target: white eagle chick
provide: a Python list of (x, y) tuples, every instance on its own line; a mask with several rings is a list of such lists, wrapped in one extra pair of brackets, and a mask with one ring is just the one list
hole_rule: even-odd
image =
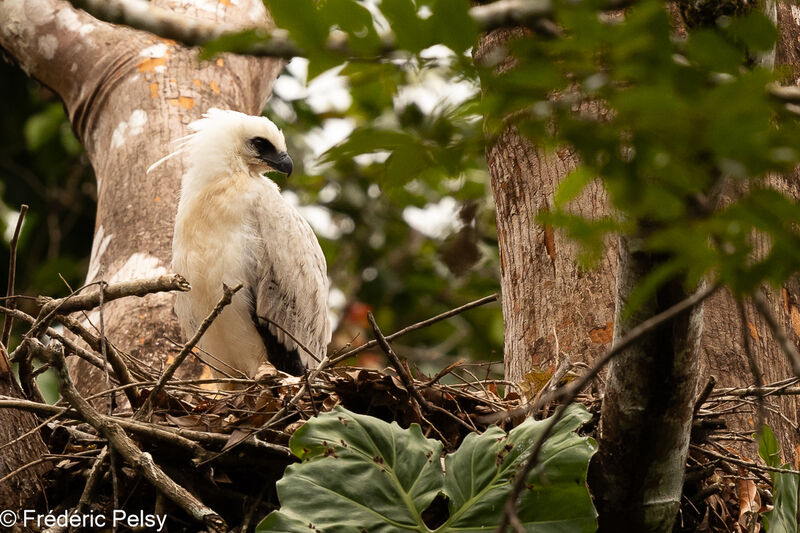
[(317, 356), (323, 356), (332, 334), (327, 309), (328, 287), (325, 258), (310, 226), (281, 195), (278, 186), (262, 173), (273, 170), (290, 175), (293, 167), (282, 132), (269, 119), (226, 110), (212, 109), (200, 119), (188, 125), (192, 133), (176, 153), (187, 153), (189, 166), (182, 178), (182, 189), (175, 223), (172, 268), (191, 282), (191, 292), (177, 294), (175, 309), (185, 335), (190, 337), (221, 298), (223, 282), (229, 286), (244, 284), (201, 339), (199, 347), (211, 356), (201, 356), (214, 367), (231, 375), (243, 373), (252, 378), (261, 363), (268, 361), (280, 370), (297, 375), (313, 361), (312, 357), (288, 335), (265, 318), (277, 323)]

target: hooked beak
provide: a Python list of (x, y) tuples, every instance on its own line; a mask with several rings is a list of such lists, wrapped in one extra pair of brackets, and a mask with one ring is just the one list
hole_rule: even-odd
[(264, 158), (265, 162), (276, 171), (286, 174), (287, 177), (291, 176), (293, 169), (293, 162), (287, 152), (276, 153), (275, 157)]

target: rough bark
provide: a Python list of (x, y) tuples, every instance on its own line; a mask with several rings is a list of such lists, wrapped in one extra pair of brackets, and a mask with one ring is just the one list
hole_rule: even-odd
[[(504, 352), (507, 379), (519, 382), (533, 369), (548, 370), (567, 357), (573, 362), (591, 362), (608, 349), (613, 338), (625, 333), (626, 324), (615, 325), (616, 285), (619, 271), (616, 243), (611, 243), (596, 269), (587, 272), (578, 266), (575, 246), (560, 233), (535, 222), (536, 212), (550, 208), (556, 186), (576, 163), (569, 152), (547, 153), (533, 145), (510, 126), (486, 152), (497, 210), (497, 224), (501, 263), (501, 281), (506, 340)], [(702, 332), (697, 363), (687, 359), (689, 344), (679, 345), (670, 380), (686, 378), (680, 385), (682, 398), (673, 413), (681, 416), (697, 380), (714, 374), (720, 387), (743, 386), (753, 384), (736, 303), (728, 291), (718, 291), (692, 319), (702, 323)], [(764, 382), (775, 382), (792, 376), (790, 365), (765, 323), (750, 306), (746, 306), (748, 330)], [(774, 59), (778, 68), (790, 66), (790, 83), (797, 84), (800, 64), (800, 11), (788, 4), (779, 4), (777, 14), (781, 37)], [(766, 402), (776, 409), (767, 418), (781, 444), (785, 461), (798, 460), (798, 401), (794, 396), (770, 397)], [(799, 284), (793, 278), (778, 291), (769, 293), (767, 299), (773, 313), (796, 341), (800, 340)], [(618, 428), (603, 428), (619, 447), (656, 445), (660, 452), (685, 453), (686, 420), (672, 420), (676, 432), (683, 426), (683, 435), (673, 442), (623, 441)], [(587, 217), (607, 213), (606, 195), (595, 183), (575, 201), (573, 209)], [(499, 30), (483, 35), (474, 55), (477, 63), (510, 38), (520, 38), (521, 30)], [(800, 174), (797, 170), (790, 175), (773, 177), (773, 187), (800, 199)], [(630, 385), (637, 391), (644, 384), (626, 382), (628, 359), (619, 361), (610, 377), (611, 387), (618, 391)], [(747, 433), (755, 430), (755, 415), (727, 416), (728, 427)], [(658, 476), (654, 471), (640, 471), (630, 477), (645, 480)], [(754, 236), (757, 249), (766, 249), (769, 243), (760, 236)], [(756, 458), (755, 445), (741, 448), (749, 458)], [(627, 516), (631, 508), (620, 507), (618, 516)], [(662, 384), (651, 384), (657, 393), (667, 388)], [(605, 398), (610, 404), (624, 400), (613, 396)], [(657, 398), (651, 398), (653, 408), (662, 409)], [(688, 375), (695, 363), (700, 372)], [(500, 69), (514, 67), (509, 60)], [(606, 443), (609, 455), (616, 452)], [(672, 477), (673, 488), (679, 477)], [(666, 430), (655, 433), (663, 437)], [(618, 424), (631, 424), (623, 419)]]
[[(160, 275), (169, 271), (173, 223), (184, 160), (176, 157), (147, 174), (147, 168), (175, 148), (173, 141), (187, 134), (186, 125), (211, 107), (228, 108), (258, 115), (283, 64), (281, 60), (248, 58), (224, 54), (212, 60), (199, 62), (197, 50), (142, 32), (101, 22), (67, 3), (54, 0), (2, 0), (0, 10), (0, 44), (28, 74), (50, 87), (62, 98), (75, 131), (85, 147), (97, 176), (98, 204), (94, 239), (87, 281), (104, 280), (110, 282)], [(159, 369), (168, 357), (178, 352), (169, 339), (179, 340), (182, 335), (172, 312), (173, 296), (165, 293), (111, 302), (103, 307), (105, 332), (111, 343)], [(261, 2), (254, 0), (235, 2), (158, 2), (162, 6), (191, 17), (241, 26), (272, 23)], [(71, 364), (78, 387), (85, 393), (96, 392), (104, 383), (87, 365)], [(201, 366), (188, 360), (182, 369), (184, 375), (200, 375)], [(99, 311), (91, 312), (86, 321), (99, 326)]]
[[(579, 247), (562, 232), (535, 222), (537, 212), (551, 208), (555, 189), (563, 178), (577, 165), (570, 150), (548, 153), (536, 147), (513, 127), (508, 127), (486, 151), (495, 203), (501, 267), (502, 306), (505, 325), (504, 357), (507, 379), (519, 382), (535, 367), (545, 369), (558, 364), (565, 356), (571, 361), (590, 361), (605, 352), (612, 340), (614, 313), (614, 286), (616, 263), (616, 243), (611, 241), (597, 269), (585, 269), (576, 262)], [(598, 182), (588, 187), (571, 205), (574, 211), (586, 217), (602, 216), (608, 212), (606, 194)], [(523, 36), (520, 30), (502, 29), (483, 35), (475, 52), (475, 61), (480, 64), (492, 51), (510, 39)], [(504, 63), (499, 70), (510, 68), (512, 64)]]
[[(38, 459), (48, 451), (39, 433), (35, 432), (25, 435), (36, 427), (39, 422), (35, 415), (21, 411), (11, 410), (0, 410), (0, 472), (0, 477), (4, 477)], [(30, 507), (42, 490), (41, 476), (52, 466), (47, 463), (42, 463), (22, 471), (0, 484), (0, 510), (9, 509), (16, 510)], [(22, 397), (21, 392), (12, 380), (11, 373), (6, 373), (0, 377), (0, 395), (18, 398)]]

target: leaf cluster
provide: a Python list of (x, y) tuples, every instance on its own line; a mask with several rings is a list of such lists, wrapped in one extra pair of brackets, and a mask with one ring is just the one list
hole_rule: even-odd
[[(442, 443), (424, 437), (416, 423), (407, 429), (338, 407), (307, 421), (290, 440), (291, 451), (303, 462), (289, 467), (277, 486), (282, 508), (270, 515), (260, 524), (258, 531), (421, 531), (491, 531), (497, 527), (517, 470), (525, 460), (548, 422), (528, 419), (507, 434), (495, 426), (480, 434), (471, 432), (456, 451), (442, 458)], [(592, 438), (576, 436), (575, 431), (592, 416), (582, 406), (572, 405), (541, 449), (539, 466), (530, 474), (519, 503), (519, 518), (528, 531), (595, 531), (596, 515), (586, 484), (587, 463), (597, 448)], [(437, 497), (446, 499), (446, 510), (442, 516), (425, 516)]]

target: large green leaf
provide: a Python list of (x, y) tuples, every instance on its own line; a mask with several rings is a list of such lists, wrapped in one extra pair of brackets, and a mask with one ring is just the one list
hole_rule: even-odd
[[(528, 420), (507, 434), (497, 427), (467, 437), (457, 451), (446, 456), (444, 470), (441, 461), (442, 443), (424, 437), (416, 424), (407, 429), (339, 407), (308, 422), (291, 439), (290, 448), (303, 462), (289, 467), (277, 486), (282, 508), (270, 515), (260, 524), (258, 531), (334, 531), (351, 532), (430, 531), (421, 516), (439, 493), (448, 498), (450, 517), (436, 532), (496, 530), (504, 503), (510, 493), (515, 472), (527, 458), (532, 445), (541, 437), (546, 421)], [(595, 512), (586, 487), (587, 464), (596, 447), (592, 439), (578, 436), (573, 432), (591, 416), (581, 405), (569, 407), (542, 448), (538, 467), (530, 474), (527, 487), (520, 499), (519, 516), (528, 531), (542, 532), (557, 531), (591, 532), (596, 529)]]
[(272, 513), (259, 527), (261, 531), (275, 531), (277, 526), (286, 527), (287, 519), (295, 519), (325, 531), (379, 531), (417, 530), (421, 520), (420, 515), (431, 503), (441, 488), (442, 476), (440, 461), (443, 446), (440, 442), (425, 438), (416, 424), (405, 430), (395, 423), (388, 424), (376, 418), (356, 414), (339, 407), (311, 420), (296, 432), (290, 442), (291, 451), (304, 461), (289, 467), (277, 486), (282, 508), (279, 513)]
[[(446, 457), (445, 493), (449, 499), (451, 516), (446, 531), (492, 531), (497, 528), (503, 507), (510, 493), (515, 472), (528, 457), (530, 450), (539, 438), (548, 422), (529, 419), (506, 435), (501, 429), (494, 427), (479, 435), (469, 434), (458, 450)], [(539, 453), (539, 466), (529, 475), (527, 488), (520, 497), (518, 514), (527, 531), (543, 532), (558, 531), (595, 531), (596, 525), (594, 508), (586, 487), (586, 473), (589, 460), (597, 447), (592, 439), (577, 436), (574, 431), (591, 417), (582, 406), (572, 405), (556, 426)]]
[[(774, 499), (774, 509), (762, 515), (765, 523), (766, 529), (770, 533), (797, 533), (797, 527), (796, 514), (799, 476), (789, 473), (770, 472), (773, 485)], [(783, 464), (780, 459), (780, 449), (771, 427), (765, 425), (762, 432), (761, 440), (759, 444), (759, 454), (768, 466), (785, 469), (790, 469), (789, 464)]]

